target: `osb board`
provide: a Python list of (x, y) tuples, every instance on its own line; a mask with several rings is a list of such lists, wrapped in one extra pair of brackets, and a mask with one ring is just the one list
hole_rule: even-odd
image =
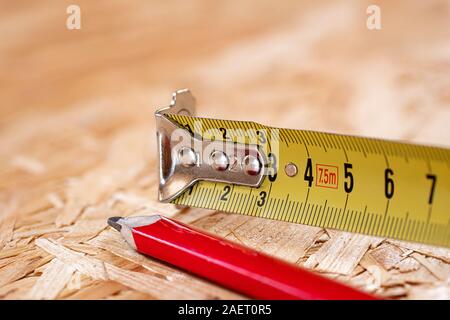
[(450, 6), (448, 1), (377, 1), (382, 10), (382, 31), (368, 31), (365, 26), (367, 1), (269, 1), (241, 2), (181, 1), (177, 2), (117, 1), (78, 1), (82, 15), (82, 30), (69, 31), (65, 27), (67, 1), (1, 1), (0, 6), (0, 102), (0, 298), (5, 299), (101, 299), (246, 298), (132, 251), (114, 231), (105, 226), (107, 216), (162, 213), (342, 281), (388, 298), (450, 298), (450, 250), (248, 217), (195, 209), (180, 210), (156, 202), (154, 109), (156, 105), (166, 105), (175, 88), (190, 87), (199, 100), (198, 114), (222, 118), (255, 120), (270, 125), (365, 135), (445, 145), (450, 141), (450, 47)]

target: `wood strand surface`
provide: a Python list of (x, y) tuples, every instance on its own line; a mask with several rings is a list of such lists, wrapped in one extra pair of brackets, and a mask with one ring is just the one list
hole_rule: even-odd
[[(0, 102), (0, 299), (142, 299), (197, 298), (241, 299), (247, 298), (134, 252), (106, 223), (106, 218), (115, 215), (127, 216), (160, 213), (278, 257), (386, 298), (403, 299), (450, 299), (450, 249), (441, 248), (199, 209), (181, 209), (155, 201), (157, 188), (154, 113), (156, 106), (168, 105), (173, 89), (189, 87), (197, 98), (199, 114), (206, 117), (253, 121), (273, 126), (369, 136), (448, 146), (450, 139), (450, 47), (450, 3), (444, 0), (416, 1), (296, 1), (212, 2), (203, 0), (166, 2), (118, 1), (76, 1), (81, 9), (81, 30), (68, 30), (65, 24), (67, 7), (71, 1), (0, 1)], [(369, 4), (378, 4), (382, 10), (382, 30), (369, 32), (366, 27), (366, 9)]]

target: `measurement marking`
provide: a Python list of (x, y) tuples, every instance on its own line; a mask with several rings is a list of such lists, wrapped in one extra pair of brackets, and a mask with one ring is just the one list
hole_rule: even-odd
[(194, 191), (196, 191), (194, 195), (191, 200), (191, 206), (194, 202), (195, 204), (198, 197), (200, 192), (197, 192), (198, 188), (197, 186), (197, 189)]
[(335, 227), (333, 227), (335, 223), (336, 215), (337, 208), (334, 208), (333, 206), (331, 214), (332, 218), (332, 220), (330, 224), (330, 227), (333, 228)]
[(288, 200), (287, 203), (286, 207), (285, 214), (281, 219), (283, 221), (288, 221), (288, 215), (291, 213), (294, 206), (294, 202)]
[(333, 225), (333, 228), (336, 229), (337, 225), (340, 221), (340, 216), (342, 209), (340, 209), (336, 208), (335, 215), (335, 221)]
[(297, 131), (295, 130), (290, 130), (291, 134), (293, 137), (296, 143), (297, 144), (301, 144), (301, 142), (298, 135), (297, 136)]
[(444, 232), (441, 231), (446, 230), (444, 229), (446, 228), (441, 225), (437, 223), (436, 224), (436, 237), (435, 241), (438, 243), (442, 243), (440, 242), (446, 240), (442, 237), (441, 236)]
[(368, 216), (368, 217), (366, 221), (365, 222), (364, 229), (364, 233), (368, 233), (368, 229), (367, 228), (371, 229), (370, 228), (370, 223), (372, 219), (373, 218), (371, 213), (369, 211)]
[(344, 208), (342, 218), (340, 220), (341, 223), (339, 225), (339, 229), (345, 228), (349, 212), (348, 208), (346, 211)]
[(206, 199), (208, 199), (210, 192), (211, 194), (211, 189), (208, 188), (206, 192), (205, 193), (204, 197), (202, 199), (202, 201), (201, 201), (199, 206), (202, 208), (204, 207), (204, 202), (205, 204)]
[(390, 238), (391, 237), (391, 233), (394, 221), (393, 222), (394, 218), (395, 217), (392, 217), (388, 216), (387, 219), (388, 220), (387, 223), (388, 223), (387, 228), (387, 234)]
[(272, 200), (271, 205), (265, 217), (265, 218), (269, 218), (267, 217), (270, 216), (273, 209), (275, 205), (276, 201), (276, 199), (274, 198), (272, 199), (270, 200)]
[(366, 221), (366, 217), (367, 205), (366, 205), (363, 213), (362, 216), (362, 218), (360, 226), (358, 221), (357, 231), (358, 230), (357, 232), (361, 232), (361, 228), (363, 227), (363, 223)]
[(292, 222), (295, 217), (297, 216), (299, 207), (299, 202), (296, 202), (295, 208), (290, 214), (288, 221), (291, 222)]
[(328, 228), (329, 226), (329, 222), (331, 217), (330, 212), (330, 207), (327, 207), (326, 210), (324, 222), (323, 227), (324, 227)]
[(370, 151), (370, 153), (374, 154), (378, 154), (377, 150), (375, 149), (373, 144), (372, 141), (367, 138), (364, 138), (365, 141)]
[(310, 220), (312, 211), (313, 211), (315, 206), (311, 203), (312, 204), (308, 204), (308, 209), (306, 210), (306, 214), (304, 224), (308, 224), (309, 220)]
[(311, 225), (316, 226), (317, 226), (317, 220), (320, 215), (320, 214), (322, 210), (322, 206), (318, 205), (316, 205), (316, 211), (315, 209), (312, 217), (311, 224)]
[[(383, 147), (381, 145), (381, 148), (383, 155), (385, 159), (387, 168), (390, 168), (389, 161), (387, 156)], [(378, 144), (378, 141), (377, 142)]]
[[(230, 212), (229, 211), (229, 207), (231, 206), (232, 202), (233, 201), (224, 201), (224, 211)], [(236, 193), (234, 193), (235, 185), (231, 185), (231, 190), (229, 196), (228, 200), (229, 199)]]
[(336, 208), (334, 215), (333, 228), (336, 229), (338, 224), (339, 224), (340, 220), (340, 216), (342, 209), (338, 208)]
[[(245, 207), (244, 212), (248, 212), (247, 211), (248, 208), (252, 208), (252, 204), (251, 206), (250, 203), (252, 201), (246, 201), (246, 203)], [(254, 199), (254, 197), (252, 197), (252, 194), (253, 188), (250, 188), (250, 190), (248, 194), (248, 198), (247, 196), (248, 199), (252, 198)], [(263, 204), (265, 205), (268, 203)]]
[(397, 227), (399, 220), (399, 218), (398, 217), (394, 217), (395, 220), (394, 225), (393, 234), (394, 236), (397, 235)]
[(426, 233), (425, 240), (428, 241), (430, 240), (431, 232), (431, 231), (435, 231), (435, 229), (436, 225), (434, 223), (430, 223), (426, 225)]
[(356, 141), (360, 148), (365, 158), (367, 158), (367, 156), (364, 143), (362, 142), (365, 142), (361, 139), (357, 138)]
[(310, 190), (308, 187), (307, 192), (307, 193), (305, 201), (305, 207), (304, 205), (303, 210), (301, 216), (301, 221), (303, 221), (303, 218), (306, 207), (306, 205), (308, 202), (309, 194)]
[[(322, 221), (324, 221), (325, 215), (325, 214), (321, 214), (319, 215), (320, 219), (318, 222), (318, 225), (321, 226), (322, 226)], [(327, 201), (326, 199), (323, 207), (323, 212), (325, 213), (325, 209), (327, 205)]]
[[(388, 212), (390, 200), (387, 200), (387, 203), (384, 215), (382, 219), (381, 230), (380, 229), (380, 224), (378, 224), (377, 230), (377, 234), (379, 230), (380, 231), (384, 230), (384, 227), (386, 219)], [(381, 219), (380, 220), (381, 222)]]
[[(344, 225), (346, 229), (351, 230), (350, 227), (352, 223), (352, 218), (354, 215), (354, 211), (349, 209), (347, 211), (347, 215), (345, 224)], [(348, 225), (347, 223), (348, 220)]]
[(370, 229), (371, 234), (372, 234), (376, 233), (373, 231), (377, 228), (376, 226), (380, 224), (381, 218), (377, 213), (374, 213), (374, 217), (373, 224), (371, 226), (371, 231)]
[(335, 149), (333, 144), (331, 142), (330, 135), (326, 134), (324, 135), (322, 135), (322, 137), (324, 140), (326, 144), (329, 149), (333, 149), (331, 148)]
[[(344, 215), (343, 214), (343, 219), (341, 219), (341, 225), (340, 223), (339, 228), (341, 228), (342, 223), (344, 219), (344, 217), (345, 215), (345, 220), (346, 222), (346, 218), (348, 215), (348, 210), (346, 215), (346, 211), (349, 195), (350, 194), (346, 194), (346, 198), (344, 207), (343, 212)], [(345, 223), (344, 221), (344, 225), (345, 227)]]
[(256, 205), (257, 199), (257, 197), (253, 195), (252, 197), (251, 195), (252, 200), (251, 198), (251, 203), (249, 205), (249, 210), (253, 210), (251, 212), (251, 216), (256, 216), (258, 211), (260, 208)]
[(419, 224), (419, 233), (418, 231), (420, 241), (424, 240), (423, 239), (424, 233), (424, 227), (425, 225), (423, 221), (420, 221)]
[(296, 211), (298, 206), (298, 202), (294, 200), (292, 200), (291, 203), (291, 207), (288, 209), (286, 219), (285, 221), (290, 222), (291, 220), (292, 215), (295, 214)]
[(321, 214), (323, 210), (323, 206), (321, 205), (317, 205), (317, 209), (313, 217), (312, 221), (312, 225), (317, 226), (318, 226), (318, 221), (321, 216)]
[(273, 200), (271, 197), (270, 200), (269, 198), (266, 206), (264, 206), (263, 210), (259, 213), (259, 217), (260, 217), (264, 218), (267, 215)]
[(228, 200), (224, 202), (224, 211), (229, 212), (234, 212), (233, 209), (231, 209), (232, 206), (236, 206), (237, 205), (240, 194), (241, 193), (235, 192), (232, 193), (230, 192)]
[(308, 218), (308, 222), (305, 224), (310, 225), (312, 224), (310, 224), (311, 218), (313, 221), (318, 208), (318, 205), (311, 204), (312, 208), (312, 209), (307, 211), (309, 212)]
[(240, 198), (239, 196), (238, 203), (235, 212), (233, 208), (233, 211), (231, 212), (247, 213), (247, 210), (243, 210), (244, 205), (246, 205), (250, 204), (251, 200), (252, 200), (250, 196), (245, 193), (240, 193)]
[(304, 216), (304, 218), (302, 213), (302, 218), (301, 222), (302, 224), (306, 224), (305, 222), (308, 217), (308, 213), (310, 212), (310, 204), (306, 204), (305, 202), (305, 206), (303, 210), (305, 213), (306, 211), (306, 216)]
[(212, 196), (215, 189), (216, 188), (209, 188), (207, 196), (205, 197), (205, 201), (203, 201), (201, 205), (202, 205), (203, 208), (207, 206), (208, 206), (208, 205), (211, 201), (211, 196)]
[(202, 188), (202, 190), (201, 190), (199, 195), (198, 204), (193, 205), (196, 206), (202, 207), (201, 206), (200, 204), (203, 202), (205, 196), (206, 196), (208, 189), (206, 188)]
[(355, 231), (355, 222), (356, 224), (356, 229), (358, 226), (358, 224), (361, 217), (361, 211), (356, 211), (356, 214), (354, 216), (353, 221), (351, 225), (351, 229), (354, 233)]
[(310, 156), (308, 148), (303, 135), (303, 131), (299, 131), (301, 140), (303, 141), (303, 144), (305, 147), (308, 158), (310, 158)]
[[(251, 202), (250, 207), (252, 211), (252, 216), (257, 217), (255, 216), (260, 216), (261, 213), (263, 209), (258, 206), (257, 205), (258, 197), (257, 197), (253, 195), (252, 198), (252, 204)], [(265, 207), (267, 203), (268, 202), (266, 202)]]
[(321, 144), (323, 148), (325, 153), (327, 153), (327, 150), (325, 142), (322, 139), (321, 134), (317, 133), (318, 132), (313, 132), (314, 136), (316, 136), (319, 142), (319, 144)]
[(307, 130), (304, 131), (308, 139), (311, 143), (314, 146), (318, 146), (317, 142), (315, 140), (311, 134), (311, 132)]
[(338, 185), (339, 181), (338, 176), (339, 178), (339, 168), (336, 166), (317, 163), (316, 163), (315, 167), (316, 181), (315, 186), (320, 187), (336, 189), (338, 189)]
[(252, 189), (251, 187), (248, 193), (243, 190), (242, 189), (242, 193), (243, 197), (242, 198), (243, 202), (239, 204), (238, 208), (239, 212), (247, 212), (247, 209), (249, 209), (253, 207), (249, 204), (251, 204), (253, 199), (252, 194)]
[(294, 136), (293, 137), (292, 132), (291, 130), (287, 130), (287, 134), (290, 139), (290, 140), (292, 143), (296, 143), (296, 140)]
[(440, 226), (441, 232), (441, 238), (443, 242), (445, 242), (446, 236), (447, 231), (449, 227), (449, 225), (446, 226), (442, 225)]
[(408, 234), (408, 238), (409, 240), (411, 238), (411, 234), (414, 234), (416, 230), (416, 220), (411, 220), (411, 229), (409, 230), (410, 232), (409, 236)]
[(276, 203), (275, 207), (273, 211), (269, 217), (269, 219), (274, 219), (275, 215), (276, 213), (277, 215), (278, 209), (282, 203), (283, 201), (281, 199), (277, 199), (276, 202)]
[(351, 147), (353, 151), (359, 151), (356, 147), (352, 138), (352, 136), (349, 136), (348, 143), (349, 141), (349, 144)]
[(330, 133), (329, 138), (334, 149), (341, 149), (338, 146), (338, 144), (335, 137), (337, 136), (335, 134), (331, 134)]
[(286, 209), (286, 206), (289, 200), (289, 193), (286, 198), (283, 202), (283, 204), (280, 211), (279, 211), (277, 215), (277, 220), (279, 217), (283, 217), (284, 213)]
[[(404, 238), (405, 239), (410, 239), (409, 236), (410, 229), (411, 225), (411, 220), (408, 220), (407, 223), (406, 232)], [(407, 212), (407, 217), (408, 215), (407, 220), (409, 216), (409, 212)]]
[(349, 228), (350, 231), (354, 232), (354, 225), (356, 221), (358, 212), (357, 210), (352, 210), (351, 209), (350, 214)]
[(276, 203), (273, 211), (270, 213), (269, 218), (270, 219), (272, 219), (278, 208), (280, 201), (280, 199), (276, 199), (275, 202)]
[(287, 147), (289, 147), (289, 144), (287, 140), (286, 134), (284, 130), (281, 130), (280, 136), (281, 136), (283, 142), (285, 142)]
[[(238, 193), (232, 193), (230, 197), (228, 201), (227, 201), (230, 206), (233, 206), (233, 209), (231, 210), (230, 211), (233, 212), (234, 208), (237, 204), (236, 197), (237, 199), (240, 194)], [(229, 211), (229, 210), (225, 209), (225, 211)]]
[(317, 205), (318, 211), (316, 209), (316, 213), (315, 211), (312, 221), (312, 225), (317, 226), (318, 226), (318, 219), (320, 218), (322, 210), (323, 210), (323, 206), (319, 205)]
[(301, 216), (300, 211), (304, 212), (302, 210), (303, 205), (303, 201), (300, 205), (299, 211), (296, 216), (296, 223), (299, 223), (301, 219)]

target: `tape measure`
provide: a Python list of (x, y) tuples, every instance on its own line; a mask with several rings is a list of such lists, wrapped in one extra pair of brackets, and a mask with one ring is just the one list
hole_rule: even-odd
[[(158, 136), (160, 151), (160, 200), (180, 205), (198, 207), (351, 232), (450, 247), (450, 149), (311, 131), (271, 128), (258, 123), (200, 118), (192, 116), (195, 101), (187, 89), (175, 92), (171, 106), (157, 112)], [(181, 130), (181, 136), (188, 136), (193, 147), (188, 147), (172, 137), (175, 130)], [(232, 151), (218, 151), (218, 146), (231, 147)], [(208, 148), (205, 154), (199, 155)]]

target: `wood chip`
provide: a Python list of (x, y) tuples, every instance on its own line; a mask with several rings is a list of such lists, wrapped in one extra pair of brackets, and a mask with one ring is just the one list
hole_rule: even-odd
[(75, 270), (55, 257), (48, 265), (43, 273), (36, 282), (30, 292), (28, 297), (29, 299), (44, 300), (56, 299), (60, 293), (70, 280), (72, 275)]
[(379, 285), (377, 286), (379, 287), (384, 284), (389, 280), (390, 276), (385, 267), (381, 264), (374, 258), (370, 252), (366, 252), (366, 253), (360, 261), (359, 264), (364, 268), (378, 281), (375, 282)]
[(372, 257), (378, 261), (382, 265), (385, 270), (389, 270), (399, 263), (403, 258), (404, 260), (403, 251), (398, 247), (388, 243), (385, 243), (370, 251)]
[(8, 284), (20, 279), (33, 272), (34, 270), (48, 262), (50, 260), (48, 256), (44, 255), (41, 250), (34, 249), (30, 252), (26, 252), (16, 257), (11, 258), (13, 261), (0, 269), (0, 287)]
[(36, 159), (29, 157), (21, 155), (18, 155), (13, 158), (12, 163), (13, 166), (26, 172), (35, 175), (40, 175), (45, 173), (46, 169), (43, 163)]
[(8, 204), (3, 206), (0, 205), (0, 251), (4, 247), (6, 243), (12, 239), (14, 227), (15, 226), (16, 218), (14, 214), (15, 206), (12, 202)]
[(0, 299), (11, 300), (23, 299), (26, 298), (29, 291), (34, 285), (39, 278), (40, 277), (27, 277), (18, 280), (9, 284), (0, 287)]
[(96, 280), (108, 280), (107, 274), (105, 270), (104, 264), (99, 260), (85, 256), (84, 254), (71, 250), (53, 241), (46, 239), (37, 239), (35, 242), (37, 246), (48, 252), (50, 254), (56, 257), (64, 263), (72, 267), (73, 269), (77, 270), (83, 274), (87, 275)]
[(353, 270), (357, 265), (372, 243), (377, 240), (377, 238), (344, 232), (339, 232), (328, 241), (315, 253), (309, 257), (304, 266), (308, 268), (313, 268), (322, 272), (332, 272), (347, 275), (351, 274)]
[(435, 265), (430, 262), (422, 255), (418, 253), (414, 253), (410, 255), (415, 259), (431, 272), (436, 278), (442, 281), (446, 281), (450, 275), (445, 272), (438, 267), (440, 266)]
[(79, 220), (72, 226), (68, 230), (70, 231), (64, 237), (68, 239), (73, 238), (77, 238), (80, 242), (89, 240), (97, 235), (108, 226), (106, 218), (99, 218), (101, 219), (90, 220), (92, 219), (86, 220)]
[(388, 242), (389, 242), (396, 245), (400, 247), (406, 248), (423, 254), (427, 256), (429, 256), (437, 258), (442, 260), (448, 263), (450, 263), (450, 251), (448, 248), (431, 246), (429, 245), (415, 243), (409, 242), (392, 240), (388, 240)]
[(74, 300), (84, 299), (85, 300), (96, 300), (108, 298), (115, 295), (126, 288), (125, 286), (121, 284), (114, 281), (105, 281), (101, 282), (97, 282), (85, 288), (79, 288), (72, 294), (67, 297), (67, 299)]
[(220, 213), (203, 219), (196, 222), (196, 225), (208, 225), (214, 223), (213, 232), (220, 234), (231, 240), (256, 249), (267, 254), (272, 255), (292, 263), (296, 263), (300, 259), (305, 256), (306, 252), (315, 242), (319, 236), (323, 233), (321, 228), (257, 218), (241, 220), (244, 223), (235, 224), (236, 218), (240, 219), (237, 215)]
[(397, 269), (401, 272), (407, 272), (414, 271), (419, 269), (421, 265), (420, 264), (417, 260), (411, 257), (406, 257), (406, 258), (397, 263), (395, 267)]
[(410, 288), (409, 292), (409, 299), (416, 300), (450, 300), (450, 286), (446, 285), (431, 286), (430, 285), (426, 286), (419, 286)]

